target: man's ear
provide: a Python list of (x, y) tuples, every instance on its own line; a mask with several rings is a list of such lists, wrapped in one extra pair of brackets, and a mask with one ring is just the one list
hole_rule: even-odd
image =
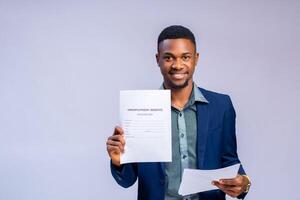
[(159, 67), (159, 53), (156, 53), (155, 58), (156, 56), (156, 61)]
[(195, 66), (196, 66), (200, 57), (199, 53), (196, 53), (195, 56)]

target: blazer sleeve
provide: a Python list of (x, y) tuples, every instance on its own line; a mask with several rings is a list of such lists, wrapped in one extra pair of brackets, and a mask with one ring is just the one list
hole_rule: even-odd
[(113, 162), (110, 162), (110, 166), (112, 175), (116, 181), (119, 185), (125, 188), (129, 187), (133, 185), (137, 179), (137, 164), (134, 163), (124, 164), (119, 167), (116, 166), (111, 163)]
[[(225, 167), (239, 163), (240, 163), (237, 152), (236, 132), (235, 125), (235, 120), (236, 116), (235, 111), (229, 96), (226, 95), (226, 108), (224, 113), (223, 122), (223, 137), (222, 141), (223, 143), (222, 148), (223, 146), (222, 153), (222, 159), (223, 167)], [(240, 167), (239, 172), (241, 174), (245, 174), (245, 173), (242, 167)]]
[[(222, 162), (224, 167), (239, 163), (240, 163), (240, 161), (238, 157), (237, 150), (236, 133), (235, 124), (236, 114), (230, 98), (229, 96), (225, 96), (227, 97), (227, 108), (224, 114), (223, 127), (224, 132), (223, 137), (223, 149)], [(246, 175), (242, 165), (241, 164), (238, 173), (242, 175)], [(246, 195), (246, 193), (244, 193), (237, 197), (240, 199), (244, 199)]]

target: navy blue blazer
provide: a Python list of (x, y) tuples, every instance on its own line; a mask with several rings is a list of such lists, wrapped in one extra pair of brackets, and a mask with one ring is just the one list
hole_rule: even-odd
[[(229, 166), (235, 164), (240, 163), (237, 153), (237, 149), (235, 127), (235, 111), (229, 96), (205, 90), (206, 89), (199, 88), (203, 95), (208, 101), (210, 103), (196, 102), (197, 112), (197, 169), (215, 169)], [(165, 175), (165, 168), (164, 163), (155, 162), (157, 163), (135, 163), (125, 164), (120, 167), (117, 167), (111, 164), (111, 172), (117, 183), (123, 187), (130, 187), (138, 178), (138, 200), (163, 200), (165, 195), (165, 186), (166, 182)], [(213, 190), (204, 192), (198, 194), (200, 200), (225, 200), (225, 194), (220, 190)], [(246, 174), (241, 165), (239, 170), (239, 174)]]

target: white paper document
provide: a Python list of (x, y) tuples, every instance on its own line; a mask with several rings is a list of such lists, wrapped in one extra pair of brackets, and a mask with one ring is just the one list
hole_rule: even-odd
[(219, 189), (217, 187), (211, 184), (213, 180), (218, 181), (219, 179), (223, 179), (234, 178), (236, 177), (240, 166), (240, 164), (236, 164), (228, 167), (214, 170), (208, 170), (188, 169), (184, 169), (183, 175), (179, 190), (179, 194), (185, 196), (187, 195), (201, 192), (215, 189)]
[(171, 101), (170, 90), (128, 90), (126, 91), (120, 91), (120, 118), (121, 126), (124, 130), (125, 146), (125, 150), (120, 159), (121, 164), (133, 162), (171, 162), (172, 158), (171, 137)]

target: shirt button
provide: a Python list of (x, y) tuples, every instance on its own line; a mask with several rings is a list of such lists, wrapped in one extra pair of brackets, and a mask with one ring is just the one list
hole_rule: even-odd
[(179, 116), (182, 117), (182, 113), (180, 111)]
[(182, 158), (184, 159), (188, 156), (185, 155), (184, 154)]
[(184, 136), (184, 134), (182, 132), (181, 135), (180, 135), (182, 139)]

